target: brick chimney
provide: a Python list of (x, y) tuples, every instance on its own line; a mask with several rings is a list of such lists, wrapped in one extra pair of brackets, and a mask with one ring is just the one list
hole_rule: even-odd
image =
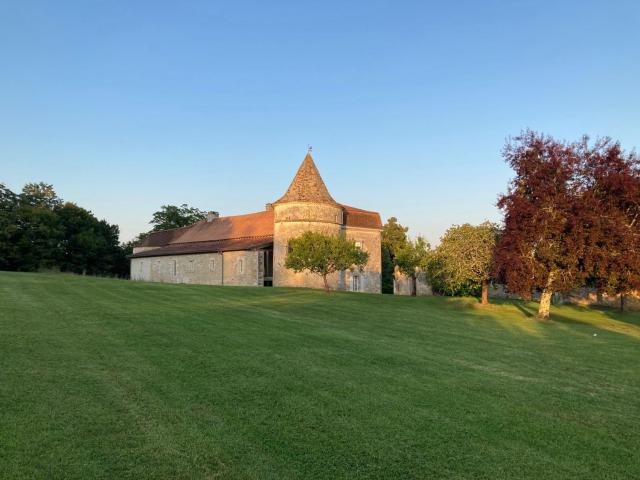
[(214, 219), (219, 218), (219, 212), (215, 211), (209, 211), (208, 213), (207, 211), (206, 221), (208, 222), (212, 222)]

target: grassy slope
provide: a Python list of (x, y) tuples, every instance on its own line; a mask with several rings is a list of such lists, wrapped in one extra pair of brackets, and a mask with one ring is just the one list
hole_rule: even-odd
[(283, 289), (262, 289), (150, 284), (62, 275), (0, 273), (0, 478), (38, 477), (73, 478), (219, 477), (224, 478), (401, 478), (640, 478), (640, 317), (574, 307), (555, 308), (556, 322), (541, 325), (530, 318), (535, 305), (515, 302), (480, 310), (472, 301), (440, 298), (405, 298)]

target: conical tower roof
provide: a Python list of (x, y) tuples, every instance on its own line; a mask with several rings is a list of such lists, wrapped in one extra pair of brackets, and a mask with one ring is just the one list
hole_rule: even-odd
[(310, 153), (307, 153), (294, 178), (285, 194), (278, 200), (274, 203), (297, 202), (306, 202), (330, 204), (337, 205), (337, 203), (331, 196), (316, 166)]

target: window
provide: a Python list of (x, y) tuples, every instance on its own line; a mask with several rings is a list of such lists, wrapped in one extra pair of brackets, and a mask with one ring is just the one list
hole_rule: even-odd
[(173, 276), (176, 276), (177, 274), (177, 262), (178, 261), (174, 260), (172, 262), (172, 269), (171, 271)]
[(363, 248), (363, 243), (360, 241), (355, 241), (355, 246), (360, 249), (362, 250)]
[(238, 260), (238, 264), (237, 269), (238, 267), (238, 272), (242, 274), (243, 273), (244, 261), (245, 260), (242, 259)]
[(353, 275), (352, 280), (352, 291), (356, 292), (360, 291), (360, 276), (358, 275)]
[(215, 259), (210, 259), (209, 264), (209, 269), (212, 273), (215, 269)]
[(190, 260), (187, 265), (187, 271), (190, 272), (195, 272), (195, 262), (194, 260)]

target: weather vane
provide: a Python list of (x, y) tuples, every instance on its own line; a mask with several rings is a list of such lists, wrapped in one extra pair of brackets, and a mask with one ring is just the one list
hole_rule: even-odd
[(308, 153), (311, 153), (312, 151), (312, 145), (308, 144), (307, 149), (308, 149)]

